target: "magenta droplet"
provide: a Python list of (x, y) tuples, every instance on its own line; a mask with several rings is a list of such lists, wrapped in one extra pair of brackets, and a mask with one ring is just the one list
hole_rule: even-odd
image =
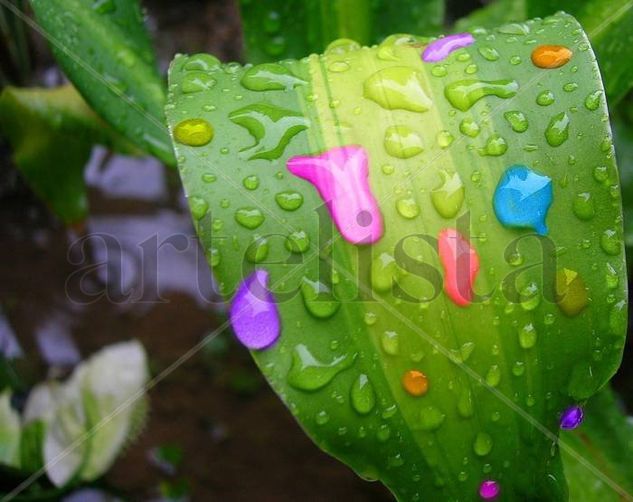
[(438, 62), (444, 60), (452, 52), (460, 48), (468, 46), (474, 43), (475, 41), (474, 37), (469, 33), (459, 33), (441, 38), (433, 42), (426, 47), (422, 55), (423, 62)]
[(261, 350), (269, 347), (276, 342), (280, 334), (280, 318), (275, 300), (268, 288), (269, 275), (267, 271), (262, 269), (257, 269), (247, 278), (241, 284), (232, 302), (229, 313), (230, 322), (237, 338), (246, 347), (253, 350)]
[(440, 260), (444, 269), (444, 288), (447, 294), (455, 304), (461, 307), (466, 307), (471, 303), (473, 294), (473, 285), (480, 267), (479, 257), (475, 249), (471, 246), (470, 242), (455, 229), (451, 228), (446, 228), (439, 233), (438, 240), (438, 247)]
[(479, 494), (482, 500), (493, 500), (499, 495), (500, 491), (500, 486), (496, 481), (492, 480), (486, 480), (481, 483), (479, 490)]
[(383, 236), (383, 220), (380, 210), (369, 185), (368, 154), (362, 146), (352, 145), (332, 148), (321, 154), (312, 156), (296, 156), (288, 160), (287, 165), (290, 172), (314, 185), (325, 203), (339, 231), (346, 240), (354, 244), (365, 244), (377, 242)]
[(583, 422), (584, 414), (582, 408), (578, 406), (574, 405), (566, 409), (562, 414), (560, 420), (560, 426), (562, 429), (571, 430), (577, 428)]

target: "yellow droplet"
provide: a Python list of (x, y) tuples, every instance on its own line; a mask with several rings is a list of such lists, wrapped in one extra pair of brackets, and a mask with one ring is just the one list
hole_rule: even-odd
[(588, 304), (588, 295), (586, 286), (582, 278), (576, 271), (565, 268), (558, 271), (556, 278), (556, 287), (557, 303), (562, 312), (570, 317), (578, 315)]
[(202, 146), (207, 144), (212, 140), (214, 133), (212, 126), (205, 119), (188, 119), (181, 122), (176, 125), (173, 132), (175, 140), (179, 143), (191, 146)]
[(425, 374), (420, 371), (416, 370), (409, 370), (403, 375), (402, 380), (402, 384), (405, 389), (410, 395), (418, 397), (426, 394), (428, 390), (428, 380)]

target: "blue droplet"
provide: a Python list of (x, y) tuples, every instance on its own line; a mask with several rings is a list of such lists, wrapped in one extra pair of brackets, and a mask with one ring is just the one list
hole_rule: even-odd
[(539, 235), (545, 235), (548, 231), (545, 221), (548, 210), (552, 202), (552, 196), (553, 192), (551, 178), (537, 173), (525, 166), (515, 165), (507, 169), (498, 183), (494, 196), (494, 208), (497, 218), (504, 226), (519, 228), (533, 228)]

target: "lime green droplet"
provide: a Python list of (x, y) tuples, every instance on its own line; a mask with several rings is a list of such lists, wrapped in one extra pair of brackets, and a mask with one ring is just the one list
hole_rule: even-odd
[(399, 273), (399, 269), (394, 257), (390, 254), (386, 252), (382, 252), (379, 256), (372, 261), (371, 268), (371, 284), (373, 290), (379, 293), (384, 293), (390, 291), (394, 280)]
[(619, 285), (619, 276), (615, 268), (609, 263), (607, 263), (606, 282), (608, 289), (616, 289)]
[(441, 183), (431, 193), (431, 197), (433, 205), (438, 213), (443, 217), (448, 219), (453, 218), (457, 215), (461, 208), (464, 200), (465, 190), (462, 180), (457, 172), (450, 174), (445, 171), (440, 171), (439, 174), (442, 179)]
[(328, 70), (335, 73), (341, 73), (346, 71), (350, 68), (349, 64), (344, 61), (335, 61), (328, 66)]
[(386, 164), (381, 167), (383, 174), (388, 175), (386, 176), (393, 174), (393, 173), (395, 169), (393, 165), (389, 164)]
[(375, 313), (371, 312), (366, 312), (364, 315), (364, 320), (365, 324), (369, 326), (373, 326), (377, 321), (377, 316)]
[(520, 133), (527, 131), (529, 125), (528, 120), (524, 113), (515, 110), (513, 111), (508, 111), (504, 113), (504, 117), (510, 125), (513, 131)]
[(247, 89), (254, 91), (290, 90), (299, 85), (305, 85), (306, 81), (296, 76), (286, 67), (278, 63), (264, 63), (249, 68), (244, 74), (241, 80), (241, 84)]
[(540, 92), (537, 96), (536, 101), (538, 105), (543, 106), (548, 106), (554, 103), (555, 99), (554, 95), (551, 91), (547, 90)]
[(588, 296), (587, 289), (583, 280), (577, 272), (571, 269), (563, 268), (557, 272), (556, 281), (556, 287), (557, 303), (562, 312), (571, 317), (578, 315), (588, 304)]
[(498, 365), (492, 365), (489, 369), (486, 375), (486, 384), (492, 387), (496, 387), (500, 383), (501, 377), (501, 371)]
[(217, 179), (216, 175), (210, 173), (206, 173), (202, 175), (202, 181), (206, 183), (212, 183), (216, 181)]
[(208, 205), (207, 201), (200, 197), (193, 196), (189, 198), (189, 204), (190, 210), (192, 215), (195, 220), (201, 220), (206, 214), (208, 210)]
[(342, 55), (351, 52), (359, 50), (361, 47), (359, 43), (351, 39), (345, 38), (339, 38), (329, 43), (325, 50), (325, 54), (335, 54)]
[(396, 200), (396, 208), (399, 214), (405, 218), (412, 219), (418, 216), (420, 212), (420, 208), (414, 198), (410, 197), (407, 197)]
[(527, 311), (531, 311), (536, 309), (540, 303), (540, 297), (538, 285), (534, 282), (532, 282), (520, 290), (520, 303), (523, 310)]
[(331, 317), (337, 312), (340, 306), (340, 302), (334, 297), (330, 288), (325, 284), (319, 281), (313, 281), (307, 278), (304, 278), (301, 285), (301, 289), (302, 295), (306, 308), (310, 314), (317, 318), (324, 319)]
[(176, 125), (173, 132), (175, 141), (182, 144), (190, 146), (202, 146), (207, 144), (212, 140), (214, 133), (212, 126), (205, 119), (188, 119), (181, 122)]
[(382, 107), (389, 110), (400, 109), (416, 112), (425, 112), (432, 106), (432, 102), (426, 93), (423, 87), (424, 78), (421, 73), (408, 67), (395, 66), (380, 70), (368, 78), (363, 85), (364, 97), (373, 101)]
[(608, 179), (608, 168), (605, 166), (596, 166), (593, 171), (593, 176), (596, 181), (600, 183), (605, 183)]
[(500, 156), (506, 153), (508, 145), (505, 139), (501, 135), (495, 134), (488, 138), (485, 145), (483, 149), (480, 149), (479, 154), (486, 156)]
[(613, 229), (608, 229), (603, 232), (601, 236), (600, 243), (602, 249), (606, 254), (615, 256), (620, 254), (622, 246), (622, 241), (617, 231)]
[(394, 157), (405, 159), (410, 158), (422, 152), (424, 148), (422, 138), (413, 130), (410, 127), (402, 125), (395, 125), (387, 128), (385, 133), (384, 144), (385, 149), (388, 154)]
[(474, 409), (471, 390), (465, 388), (460, 395), (457, 403), (457, 407), (459, 415), (463, 418), (468, 418), (472, 417), (474, 413)]
[(246, 257), (249, 262), (254, 263), (259, 263), (263, 261), (267, 258), (269, 251), (269, 247), (268, 240), (262, 237), (256, 236), (247, 248), (246, 253)]
[(285, 243), (286, 248), (290, 251), (298, 254), (303, 253), (308, 250), (310, 244), (310, 240), (306, 232), (302, 230), (292, 232), (292, 233), (287, 236)]
[(280, 192), (275, 196), (275, 200), (279, 207), (287, 211), (294, 211), (301, 207), (303, 203), (303, 197), (300, 193), (293, 191), (283, 191), (285, 192)]
[(220, 61), (215, 57), (211, 55), (203, 53), (199, 53), (189, 57), (183, 68), (186, 71), (194, 71), (198, 70), (203, 71), (208, 71), (216, 68), (220, 66)]
[(593, 218), (595, 214), (595, 210), (593, 200), (591, 193), (587, 192), (577, 193), (573, 202), (573, 212), (578, 219), (585, 221), (589, 220)]
[(314, 356), (304, 344), (300, 344), (295, 347), (292, 357), (292, 364), (286, 379), (292, 387), (309, 392), (318, 390), (324, 387), (332, 381), (336, 375), (353, 365), (355, 358), (355, 354), (346, 354), (336, 357), (329, 362), (325, 362), (321, 361)]
[(525, 325), (520, 329), (518, 334), (520, 346), (524, 349), (529, 349), (533, 347), (536, 343), (537, 338), (537, 334), (534, 324), (530, 323)]
[(235, 219), (237, 223), (246, 228), (251, 230), (257, 228), (264, 222), (265, 218), (262, 212), (257, 208), (251, 207), (239, 208), (235, 213)]
[(319, 425), (324, 425), (328, 423), (330, 418), (328, 413), (324, 410), (320, 410), (316, 415), (315, 418), (315, 422)]
[(602, 94), (603, 94), (601, 90), (597, 90), (588, 94), (585, 100), (584, 104), (587, 110), (593, 111), (599, 108), (602, 98)]
[(461, 80), (447, 85), (444, 90), (444, 94), (452, 106), (462, 111), (467, 111), (478, 101), (483, 97), (492, 95), (501, 98), (506, 99), (515, 96), (519, 87), (518, 81), (512, 80), (500, 80), (492, 81), (470, 80)]
[(444, 413), (434, 406), (428, 405), (421, 409), (420, 414), (420, 428), (425, 431), (431, 432), (439, 429), (442, 425), (446, 417)]
[(444, 149), (449, 147), (453, 142), (454, 141), (454, 137), (450, 132), (446, 130), (443, 130), (437, 133), (437, 142), (440, 147)]
[(376, 398), (374, 389), (366, 374), (360, 374), (359, 376), (353, 384), (350, 393), (350, 397), (352, 406), (356, 412), (362, 415), (365, 415), (371, 412), (375, 406)]
[(438, 77), (443, 77), (447, 75), (447, 69), (445, 65), (434, 65), (431, 70), (432, 75)]
[(473, 445), (473, 449), (476, 455), (480, 456), (484, 456), (488, 455), (491, 451), (493, 446), (493, 442), (492, 438), (488, 433), (484, 432), (479, 432), (476, 436)]
[(518, 377), (522, 376), (525, 372), (525, 363), (521, 361), (517, 361), (513, 364), (512, 371), (513, 375), (517, 377)]
[(609, 327), (612, 334), (618, 336), (623, 336), (627, 331), (628, 318), (627, 317), (627, 304), (626, 300), (622, 300), (613, 305), (610, 311), (609, 318)]
[(460, 132), (465, 135), (473, 138), (477, 136), (480, 132), (480, 128), (477, 122), (473, 119), (469, 117), (465, 117), (461, 122), (459, 128)]
[(259, 179), (257, 175), (252, 175), (245, 177), (243, 180), (243, 185), (246, 189), (251, 190), (256, 190), (259, 186)]
[(217, 81), (207, 73), (199, 71), (193, 71), (185, 74), (182, 81), (182, 93), (194, 93), (203, 91), (213, 88)]
[(497, 61), (500, 57), (499, 53), (498, 52), (495, 48), (488, 46), (481, 46), (478, 50), (482, 57), (488, 61)]
[(382, 333), (380, 338), (381, 344), (383, 350), (386, 354), (394, 356), (399, 354), (399, 336), (397, 332), (393, 331), (386, 331)]
[(221, 253), (219, 249), (214, 247), (210, 247), (212, 248), (208, 248), (205, 254), (208, 262), (212, 268), (218, 266), (221, 262)]
[(545, 136), (547, 141), (551, 146), (556, 147), (561, 145), (568, 139), (569, 133), (569, 125), (570, 121), (566, 112), (561, 112), (552, 117), (545, 132)]

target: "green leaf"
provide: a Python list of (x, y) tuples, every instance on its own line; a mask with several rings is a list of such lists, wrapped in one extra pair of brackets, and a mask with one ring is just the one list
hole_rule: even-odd
[[(439, 64), (421, 61), (426, 41), (413, 36), (389, 38), (383, 45), (282, 62), (267, 84), (255, 88), (248, 80), (258, 68), (225, 65), (210, 72), (219, 85), (193, 94), (181, 91), (198, 56), (178, 56), (171, 64), (168, 120), (195, 226), (223, 294), (231, 299), (241, 283), (242, 291), (232, 302), (231, 318), (243, 340), (250, 336), (265, 349), (251, 352), (261, 371), (311, 437), (323, 449), (346, 463), (363, 477), (382, 480), (400, 500), (475, 500), (482, 479), (499, 481), (504, 500), (564, 500), (566, 490), (560, 457), (552, 446), (561, 412), (573, 403), (582, 403), (606, 383), (620, 363), (626, 328), (626, 285), (618, 178), (598, 69), (582, 30), (571, 16), (563, 15), (474, 33), (475, 44), (458, 50)], [(553, 201), (545, 220), (550, 233), (540, 239), (531, 228), (509, 228), (498, 220), (492, 196), (513, 165), (529, 166), (534, 183), (552, 187)], [(476, 251), (481, 264), (473, 286), (478, 295), (472, 303), (441, 283), (452, 279), (446, 229), (457, 229)], [(253, 305), (266, 320), (246, 318), (253, 326), (241, 328), (243, 293), (266, 278), (282, 321), (279, 341), (270, 303)], [(571, 61), (555, 70), (535, 67), (531, 60), (532, 51), (541, 44), (562, 44), (571, 50)], [(374, 245), (356, 245), (351, 231), (367, 225), (375, 239), (377, 217), (371, 196), (376, 197), (385, 232)], [(331, 186), (340, 190), (329, 206), (338, 219), (334, 225), (315, 185), (291, 173), (315, 177), (328, 201)], [(364, 193), (362, 177), (343, 183), (362, 162), (364, 151), (368, 159), (370, 195)], [(539, 197), (535, 194), (516, 203), (531, 216), (544, 213), (528, 209)], [(237, 109), (252, 111), (250, 123), (232, 121)], [(306, 83), (288, 86), (288, 73)], [(300, 115), (308, 129), (292, 129)], [(324, 153), (301, 171), (308, 157)], [(449, 274), (438, 256), (441, 250)], [(270, 152), (261, 159), (252, 153)]]
[(18, 414), (11, 406), (10, 400), (11, 396), (10, 390), (5, 390), (0, 395), (0, 464), (16, 467), (19, 465), (20, 445), (20, 419)]
[(522, 21), (527, 18), (527, 9), (525, 4), (526, 0), (496, 0), (483, 7), (475, 10), (466, 16), (456, 21), (452, 31), (458, 32), (468, 31), (479, 27), (488, 28), (492, 28), (506, 23)]
[(83, 173), (93, 145), (98, 143), (123, 153), (139, 153), (135, 148), (98, 118), (72, 86), (67, 85), (54, 89), (42, 89), (36, 88), (22, 89), (10, 87), (5, 88), (0, 95), (0, 130), (7, 138), (12, 146), (14, 162), (34, 191), (67, 224), (79, 222), (85, 217), (87, 210), (86, 190)]
[(143, 17), (137, 0), (31, 0), (31, 4), (44, 35), (50, 43), (56, 58), (66, 74), (93, 109), (115, 129), (137, 145), (169, 165), (175, 164), (164, 120), (165, 86), (158, 72), (148, 36), (143, 25)]
[(633, 460), (633, 422), (623, 412), (613, 391), (607, 387), (590, 399), (585, 409), (586, 419), (580, 428), (573, 431), (566, 431), (561, 434), (561, 440), (565, 445), (562, 455), (566, 475), (569, 482), (570, 500), (577, 502), (618, 502), (627, 498), (633, 491), (633, 477), (630, 470)]
[(444, 2), (440, 0), (337, 0), (328, 2), (317, 0), (269, 0), (265, 2), (250, 0), (239, 0), (244, 32), (246, 54), (249, 62), (258, 63), (287, 58), (299, 58), (308, 54), (322, 52), (329, 43), (337, 39), (346, 38), (366, 45), (379, 42), (391, 33), (400, 32), (434, 34), (441, 28), (444, 17)]

